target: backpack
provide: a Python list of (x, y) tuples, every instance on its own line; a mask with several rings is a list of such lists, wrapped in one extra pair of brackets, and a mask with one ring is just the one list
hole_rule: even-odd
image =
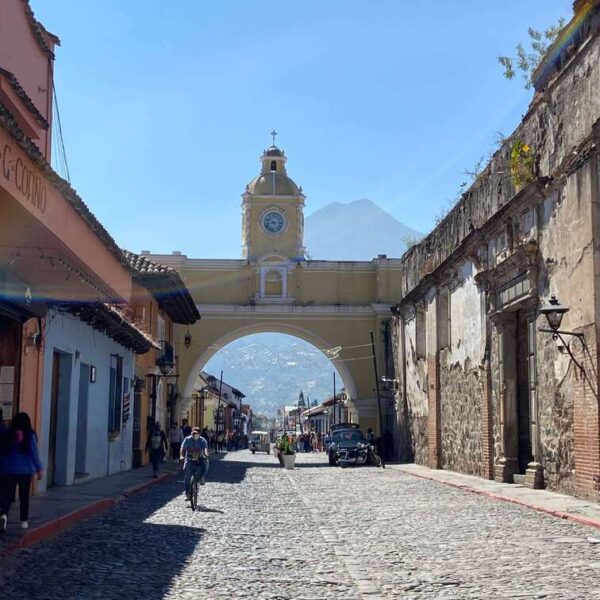
[(162, 444), (162, 438), (160, 434), (161, 433), (156, 433), (154, 434), (153, 434), (150, 440), (150, 448), (153, 450), (157, 450), (161, 448)]

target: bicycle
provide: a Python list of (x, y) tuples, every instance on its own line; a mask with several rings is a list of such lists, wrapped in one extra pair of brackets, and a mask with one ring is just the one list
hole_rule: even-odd
[(199, 509), (198, 500), (198, 488), (201, 483), (201, 479), (200, 470), (195, 468), (202, 464), (201, 460), (193, 461), (192, 464), (194, 468), (190, 488), (190, 502), (191, 510), (195, 511)]

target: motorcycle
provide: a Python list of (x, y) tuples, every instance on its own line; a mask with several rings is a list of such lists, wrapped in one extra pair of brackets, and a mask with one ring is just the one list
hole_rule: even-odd
[(338, 464), (343, 468), (354, 465), (370, 464), (377, 467), (381, 467), (382, 463), (381, 459), (376, 453), (375, 448), (370, 442), (360, 442), (355, 448), (349, 449), (341, 449), (338, 451), (337, 460)]

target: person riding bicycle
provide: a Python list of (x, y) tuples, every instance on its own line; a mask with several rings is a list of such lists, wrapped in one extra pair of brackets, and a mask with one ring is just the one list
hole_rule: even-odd
[(204, 485), (209, 464), (208, 457), (208, 443), (206, 439), (200, 435), (200, 428), (194, 427), (190, 436), (188, 436), (183, 440), (180, 451), (180, 461), (184, 461), (184, 483), (186, 499), (190, 499), (191, 485), (192, 477), (200, 475), (200, 485)]

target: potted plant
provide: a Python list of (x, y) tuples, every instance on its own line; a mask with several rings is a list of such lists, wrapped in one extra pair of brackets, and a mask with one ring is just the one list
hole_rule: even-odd
[(278, 458), (280, 462), (285, 469), (292, 469), (294, 468), (296, 452), (295, 443), (286, 436), (282, 436), (276, 443), (276, 448), (278, 451)]

